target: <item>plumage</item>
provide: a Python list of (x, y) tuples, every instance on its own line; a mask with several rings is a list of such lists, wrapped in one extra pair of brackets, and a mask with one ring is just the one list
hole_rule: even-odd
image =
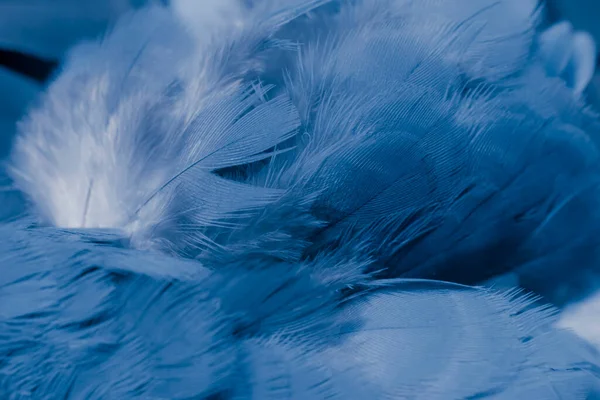
[[(552, 320), (550, 309), (528, 307), (531, 301), (515, 293), (500, 294), (433, 281), (411, 281), (389, 282), (365, 296), (342, 300), (337, 290), (348, 278), (321, 280), (320, 269), (334, 266), (316, 265), (305, 268), (270, 264), (248, 271), (238, 266), (217, 277), (197, 263), (129, 252), (119, 253), (114, 248), (88, 243), (71, 232), (60, 232), (9, 224), (2, 228), (2, 325), (0, 387), (4, 392), (43, 398), (48, 395), (71, 398), (185, 398), (223, 393), (249, 398), (330, 398), (362, 398), (369, 394), (379, 398), (420, 395), (430, 398), (452, 393), (452, 399), (491, 390), (500, 396), (505, 389), (504, 383), (523, 376), (523, 389), (543, 394), (554, 382), (548, 368), (566, 368), (581, 360), (567, 358), (562, 365), (544, 353), (556, 351), (557, 341), (542, 338), (538, 347), (536, 335), (560, 334), (545, 331)], [(577, 372), (578, 385), (563, 388), (568, 394), (594, 386), (596, 381), (588, 374), (591, 364)], [(349, 264), (338, 267), (340, 272), (350, 270)], [(402, 381), (393, 378), (401, 370)], [(149, 264), (163, 265), (160, 271)]]
[(540, 35), (540, 53), (547, 61), (547, 70), (550, 75), (557, 76), (563, 75), (569, 86), (572, 87), (576, 94), (581, 94), (591, 81), (595, 70), (596, 46), (593, 38), (586, 32), (574, 32), (572, 25), (568, 22), (562, 22), (554, 25), (549, 28)]
[(65, 0), (42, 1), (36, 0), (0, 0), (0, 92), (2, 96), (0, 103), (0, 158), (5, 159), (9, 152), (16, 129), (16, 124), (36, 102), (37, 98), (44, 89), (47, 78), (54, 78), (56, 65), (62, 61), (72, 46), (83, 40), (95, 40), (122, 15), (147, 3), (145, 0), (129, 0), (81, 1)]
[[(297, 73), (290, 78), (291, 97), (305, 117), (309, 140), (299, 162), (321, 167), (312, 177), (318, 189), (325, 191), (315, 207), (329, 224), (318, 233), (317, 247), (354, 237), (360, 242), (371, 241), (371, 249), (394, 276), (448, 279), (473, 284), (512, 269), (527, 269), (535, 265), (537, 272), (566, 266), (563, 258), (556, 264), (546, 257), (549, 236), (562, 241), (571, 258), (577, 253), (579, 268), (594, 268), (596, 234), (582, 235), (568, 234), (564, 224), (547, 236), (543, 234), (563, 215), (573, 222), (581, 211), (583, 221), (572, 225), (594, 232), (597, 152), (590, 135), (597, 123), (560, 82), (539, 72), (539, 63), (509, 73), (514, 76), (495, 83), (491, 77), (470, 77), (466, 66), (474, 64), (481, 55), (466, 51), (479, 37), (469, 35), (471, 28), (422, 24), (421, 18), (399, 15), (396, 20), (387, 8), (369, 2), (364, 5), (377, 17), (386, 18), (386, 25), (361, 25), (364, 12), (341, 16), (334, 40), (318, 42), (301, 54)], [(576, 250), (569, 246), (568, 240), (582, 240)], [(493, 63), (495, 58), (482, 59), (481, 63)], [(410, 54), (410, 58), (398, 59), (400, 54)]]
[[(221, 398), (276, 399), (495, 398), (584, 399), (598, 392), (598, 353), (578, 337), (557, 327), (554, 307), (592, 290), (589, 277), (596, 274), (600, 233), (597, 117), (581, 95), (589, 79), (589, 40), (539, 31), (537, 1), (496, 1), (318, 0), (195, 2), (180, 0), (169, 6), (150, 6), (126, 16), (100, 40), (72, 48), (57, 77), (21, 123), (6, 170), (6, 192), (27, 199), (0, 223), (0, 393), (25, 398)], [(495, 282), (523, 287), (509, 289), (476, 286)]]

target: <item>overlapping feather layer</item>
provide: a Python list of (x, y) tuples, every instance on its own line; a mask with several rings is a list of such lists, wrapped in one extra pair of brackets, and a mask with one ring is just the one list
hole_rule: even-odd
[[(431, 1), (264, 1), (180, 3), (168, 8), (151, 7), (125, 17), (102, 42), (78, 46), (51, 87), (22, 123), (8, 170), (15, 194), (28, 200), (0, 225), (0, 392), (14, 398), (128, 399), (246, 398), (341, 399), (586, 398), (598, 390), (598, 354), (576, 337), (554, 327), (553, 308), (539, 305), (551, 300), (558, 305), (596, 274), (598, 239), (599, 157), (595, 142), (596, 116), (585, 106), (578, 83), (547, 74), (549, 56), (538, 42), (535, 4), (515, 0), (452, 2)], [(519, 289), (503, 292), (473, 286), (506, 272), (517, 274), (520, 284), (545, 298), (526, 296)]]

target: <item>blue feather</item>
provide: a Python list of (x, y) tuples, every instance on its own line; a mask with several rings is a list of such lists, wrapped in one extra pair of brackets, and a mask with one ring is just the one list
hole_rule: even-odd
[[(286, 397), (299, 398), (353, 398), (421, 395), (460, 398), (485, 392), (496, 394), (521, 390), (538, 395), (563, 382), (559, 371), (555, 379), (548, 371), (572, 368), (586, 359), (570, 358), (568, 352), (556, 360), (554, 353), (575, 340), (549, 328), (552, 313), (550, 309), (531, 307), (531, 301), (515, 293), (501, 294), (433, 281), (391, 281), (362, 295), (344, 300), (337, 290), (350, 276), (332, 280), (318, 271), (333, 267), (328, 259), (306, 268), (270, 264), (250, 272), (229, 263), (229, 271), (218, 277), (196, 264), (196, 273), (173, 274), (177, 271), (190, 270), (185, 261), (163, 259), (163, 276), (142, 266), (148, 262), (133, 251), (117, 257), (113, 248), (92, 245), (68, 232), (11, 225), (1, 228), (3, 250), (2, 303), (0, 322), (2, 326), (0, 384), (2, 391), (43, 398), (49, 395), (72, 398), (142, 398), (155, 397), (184, 398), (226, 393), (252, 398)], [(572, 396), (596, 384), (592, 364), (569, 377), (574, 383), (562, 387), (556, 396)], [(348, 264), (336, 268), (341, 272), (351, 270)], [(113, 262), (121, 267), (117, 270), (110, 266)]]
[[(597, 126), (596, 117), (588, 113), (561, 82), (542, 73), (538, 62), (506, 73), (512, 77), (498, 82), (490, 76), (474, 76), (465, 66), (476, 62), (470, 51), (484, 33), (461, 24), (424, 29), (417, 12), (395, 20), (388, 10), (365, 2), (370, 11), (340, 17), (330, 39), (310, 45), (301, 53), (297, 70), (287, 79), (291, 97), (299, 109), (307, 134), (300, 143), (295, 169), (309, 168), (309, 189), (323, 191), (314, 208), (327, 225), (316, 234), (309, 256), (327, 246), (342, 246), (344, 241), (371, 242), (371, 250), (388, 269), (387, 276), (426, 277), (473, 284), (517, 268), (524, 274), (539, 276), (540, 270), (553, 271), (567, 265), (564, 258), (544, 256), (556, 245), (551, 240), (561, 241), (566, 257), (577, 257), (578, 266), (586, 271), (595, 267), (596, 227), (596, 200), (598, 155), (591, 133)], [(576, 239), (564, 224), (558, 225), (563, 218), (589, 233)], [(546, 286), (527, 284), (550, 297), (557, 279)], [(386, 24), (371, 24), (369, 20), (385, 19)], [(545, 234), (554, 225), (557, 229)]]
[[(74, 47), (56, 79), (21, 124), (7, 169), (6, 192), (27, 199), (0, 223), (0, 395), (9, 398), (170, 398), (314, 399), (445, 398), (584, 398), (600, 392), (597, 351), (575, 335), (558, 328), (555, 308), (543, 304), (570, 302), (596, 272), (600, 233), (597, 117), (580, 95), (589, 78), (589, 44), (576, 38), (551, 52), (552, 30), (537, 36), (539, 9), (534, 1), (411, 1), (257, 0), (196, 3), (180, 0), (169, 7), (152, 6), (126, 16), (101, 40)], [(476, 286), (506, 274), (522, 287), (502, 291)]]

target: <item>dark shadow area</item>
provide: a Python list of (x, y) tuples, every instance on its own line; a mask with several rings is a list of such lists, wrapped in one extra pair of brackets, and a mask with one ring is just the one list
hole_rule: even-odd
[(0, 49), (0, 65), (10, 70), (35, 80), (43, 83), (51, 76), (58, 65), (58, 61), (41, 59), (32, 55), (21, 53), (21, 52), (4, 49)]

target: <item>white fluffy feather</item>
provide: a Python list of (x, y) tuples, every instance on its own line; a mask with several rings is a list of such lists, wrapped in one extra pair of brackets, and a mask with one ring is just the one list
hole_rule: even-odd
[[(123, 21), (103, 43), (84, 45), (74, 50), (61, 75), (42, 100), (42, 106), (32, 111), (24, 123), (15, 145), (12, 172), (18, 187), (28, 194), (46, 223), (65, 228), (113, 228), (126, 230), (140, 247), (151, 245), (153, 232), (169, 229), (168, 209), (175, 207), (199, 228), (209, 226), (220, 218), (243, 210), (232, 208), (223, 200), (234, 192), (245, 193), (248, 208), (274, 200), (274, 190), (247, 187), (222, 180), (208, 173), (213, 170), (269, 157), (268, 149), (287, 139), (297, 126), (297, 117), (289, 102), (280, 96), (270, 101), (263, 100), (263, 89), (258, 86), (248, 87), (240, 81), (241, 76), (259, 65), (247, 56), (254, 47), (253, 37), (234, 42), (243, 36), (236, 21), (226, 18), (217, 24), (204, 27), (205, 36), (190, 35), (188, 30), (169, 9), (152, 8)], [(185, 190), (196, 190), (190, 196), (201, 196), (207, 203), (203, 208), (194, 203), (185, 210), (186, 191), (178, 191), (177, 181), (188, 180)], [(226, 48), (230, 45), (239, 46), (237, 64)], [(211, 187), (210, 196), (202, 196), (202, 187)], [(227, 60), (229, 70), (222, 68), (219, 57)], [(216, 33), (229, 35), (215, 41)]]

